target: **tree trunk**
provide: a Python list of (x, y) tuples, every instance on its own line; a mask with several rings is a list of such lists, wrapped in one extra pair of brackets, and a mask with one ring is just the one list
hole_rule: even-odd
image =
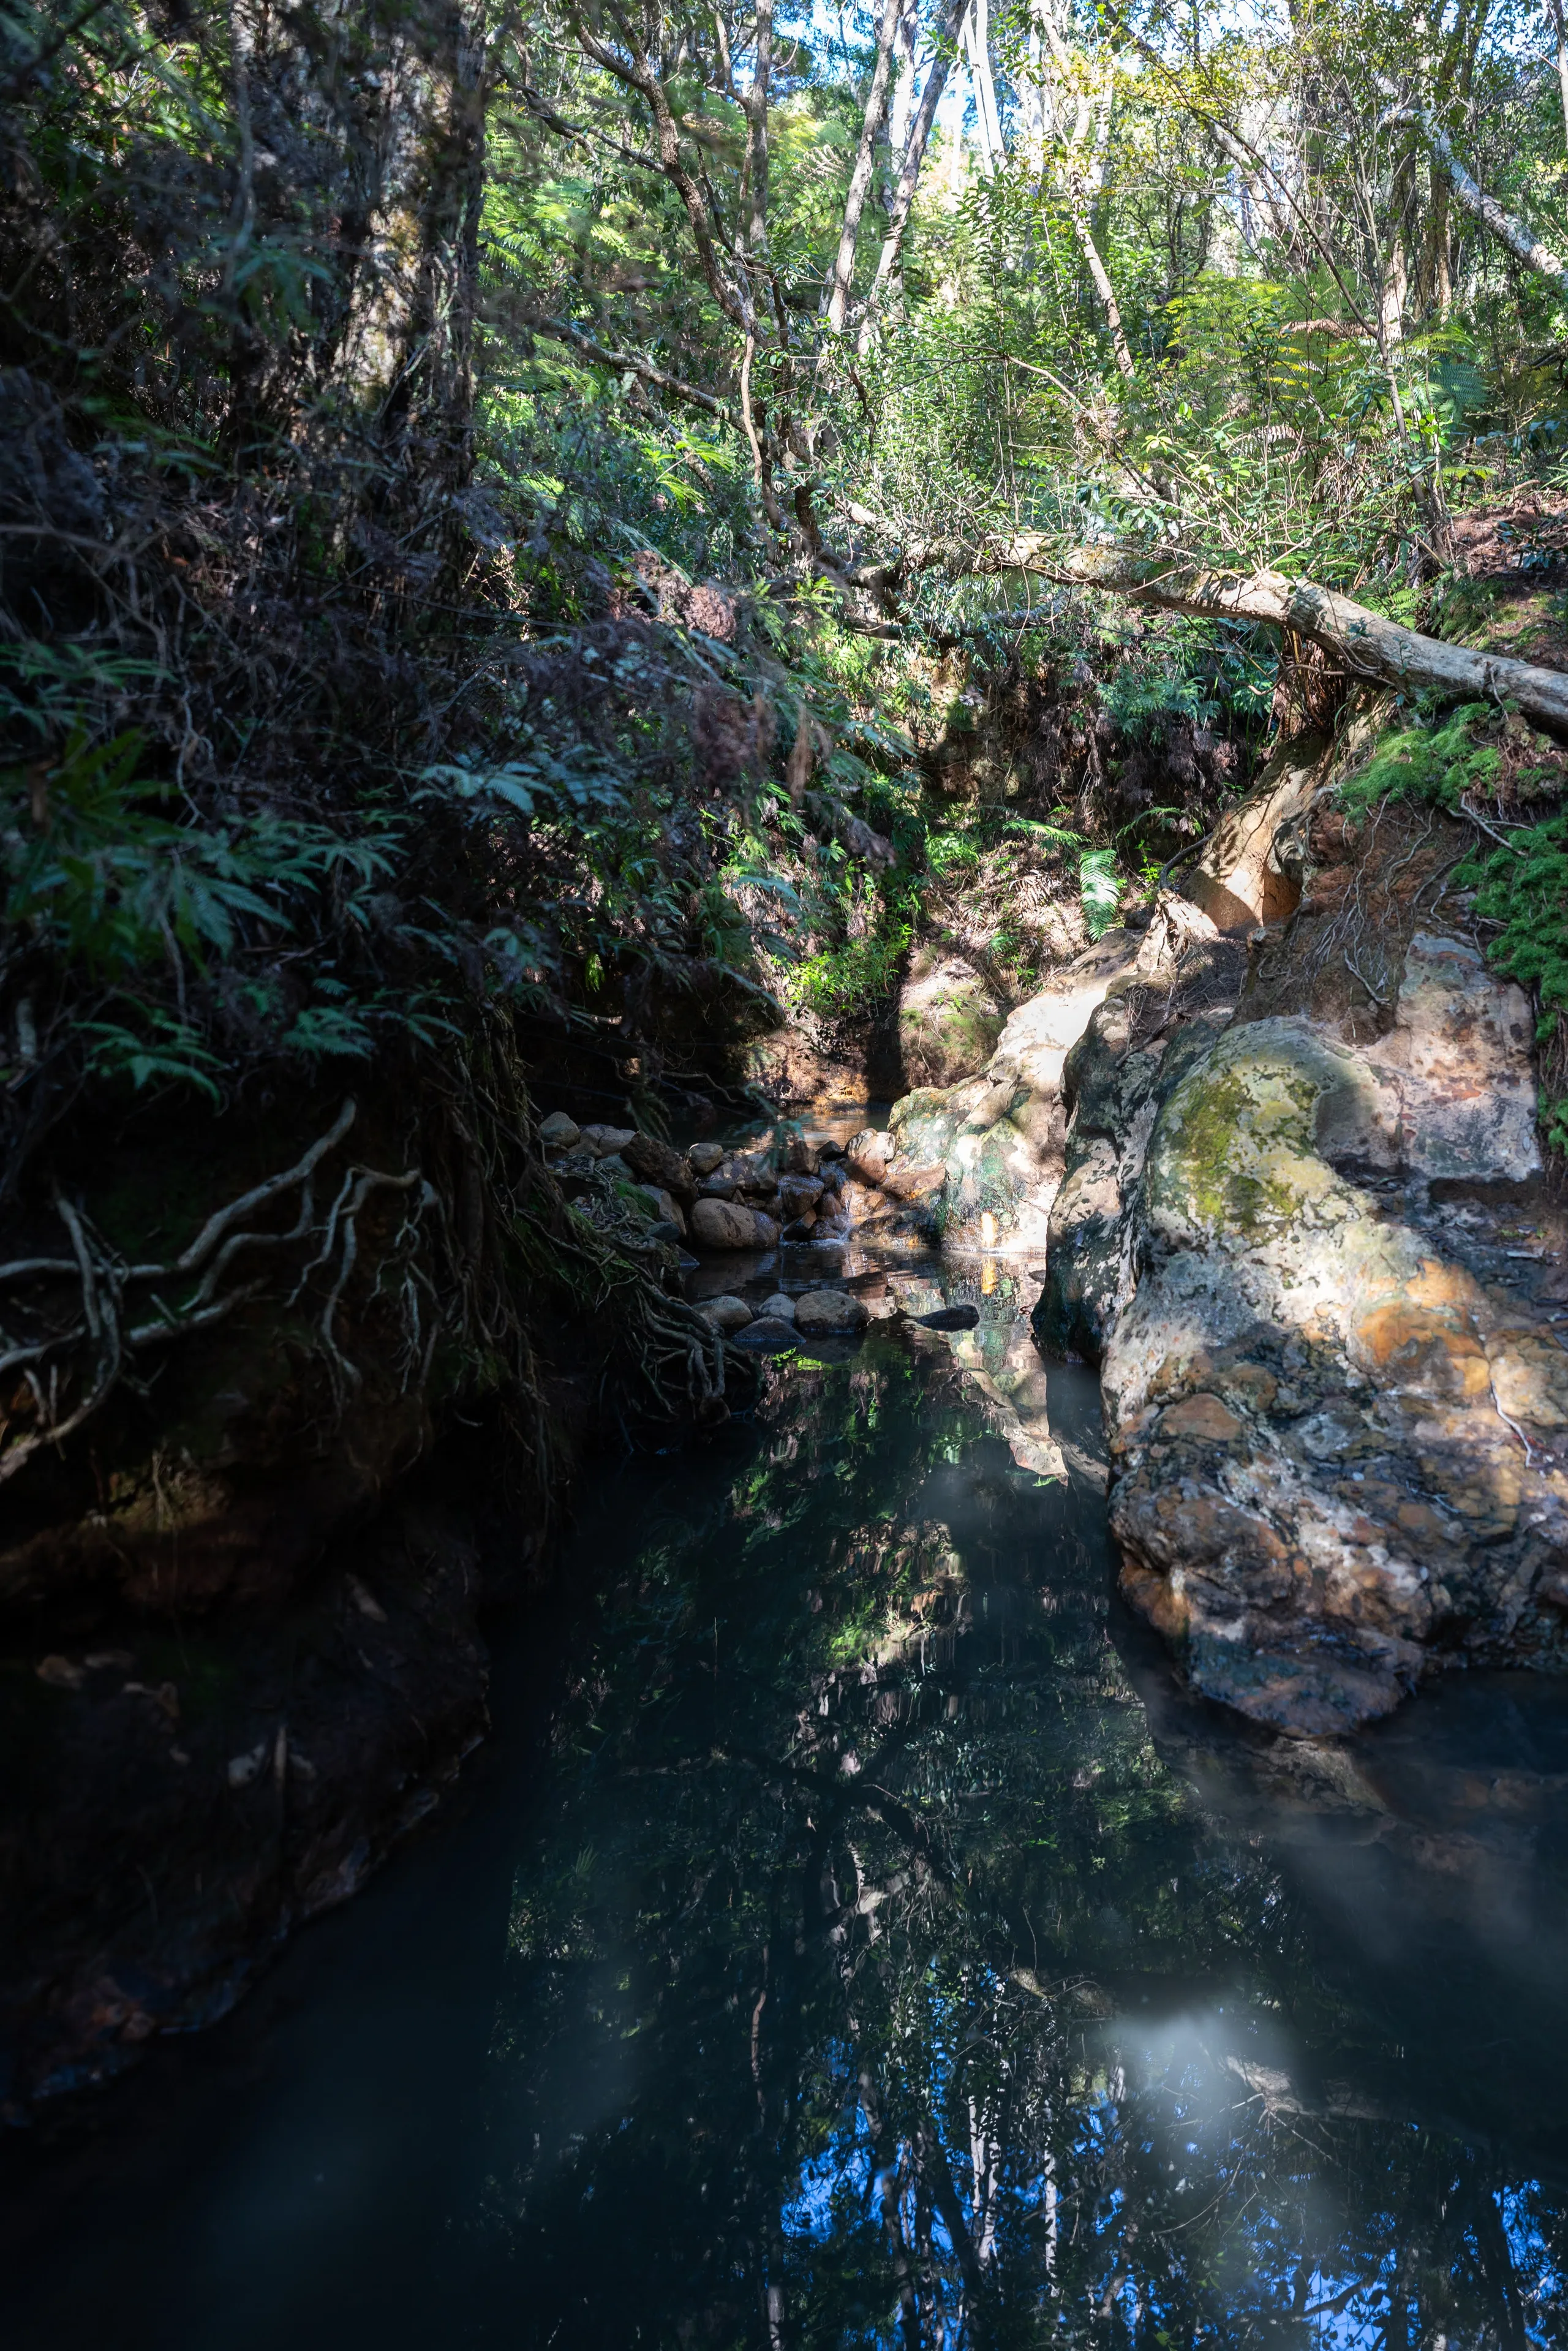
[(988, 177), (1000, 168), (1005, 157), (988, 46), (988, 0), (975, 0), (965, 21), (965, 40), (975, 92), (977, 118), (984, 169)]
[(1458, 160), (1447, 134), (1429, 110), (1410, 106), (1393, 109), (1382, 118), (1382, 128), (1407, 125), (1420, 131), (1435, 160), (1448, 179), (1457, 200), (1526, 266), (1555, 283), (1562, 283), (1568, 272), (1563, 260), (1537, 239), (1528, 226), (1486, 193)]
[(936, 47), (906, 141), (888, 227), (868, 298), (860, 339), (862, 351), (869, 346), (878, 308), (897, 269), (932, 125), (946, 82), (959, 16), (967, 0), (950, 0), (934, 32)]
[(1267, 569), (1244, 577), (1189, 562), (1092, 548), (1078, 549), (1062, 563), (1044, 560), (1045, 541), (1028, 533), (1006, 549), (994, 569), (1040, 569), (1062, 581), (1108, 590), (1145, 604), (1199, 617), (1261, 621), (1308, 638), (1356, 674), (1408, 692), (1425, 691), (1445, 699), (1512, 703), (1529, 722), (1561, 739), (1568, 739), (1568, 675), (1507, 657), (1477, 653), (1422, 634), (1382, 617), (1334, 591)]
[(752, 252), (759, 255), (767, 249), (769, 162), (768, 123), (772, 52), (774, 0), (757, 0), (754, 76), (743, 104), (747, 124), (747, 171), (750, 207), (747, 244)]
[(1556, 63), (1561, 101), (1563, 118), (1565, 141), (1568, 141), (1568, 22), (1565, 18), (1563, 0), (1552, 0), (1552, 11), (1555, 34)]
[(902, 10), (902, 0), (883, 0), (876, 55), (865, 107), (858, 151), (852, 172), (826, 311), (827, 323), (831, 333), (841, 334), (846, 323), (860, 225), (873, 175), (875, 141), (886, 110), (894, 35)]

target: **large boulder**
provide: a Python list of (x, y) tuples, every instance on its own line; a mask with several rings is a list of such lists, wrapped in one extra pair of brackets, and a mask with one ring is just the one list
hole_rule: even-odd
[(1568, 1356), (1553, 1332), (1564, 1218), (1542, 1186), (1529, 1008), (1521, 991), (1493, 975), (1441, 890), (1463, 835), (1426, 812), (1384, 812), (1374, 856), (1350, 857), (1324, 806), (1312, 887), (1288, 931), (1190, 944), (1166, 976), (1130, 974), (1097, 1009), (1065, 1072), (1072, 1121), (1035, 1328), (1044, 1346), (1099, 1359), (1113, 1475), (1112, 1513), (1127, 1597), (1182, 1651), (1194, 1687), (1265, 1724), (1307, 1735), (1346, 1730), (1388, 1711), (1424, 1674), (1450, 1660), (1568, 1664)]
[[(778, 1235), (768, 1219), (738, 1203), (714, 1198), (697, 1198), (689, 1220), (689, 1237), (698, 1248), (714, 1251), (749, 1251), (770, 1246)], [(758, 1228), (768, 1227), (766, 1238)]]
[(900, 992), (897, 1019), (901, 1061), (906, 1077), (916, 1086), (948, 1087), (982, 1070), (997, 1044), (1005, 1018), (991, 988), (972, 965), (956, 956), (927, 949), (917, 954)]

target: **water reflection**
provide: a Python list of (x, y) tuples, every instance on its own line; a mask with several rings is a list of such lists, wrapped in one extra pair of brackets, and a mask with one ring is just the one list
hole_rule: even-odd
[[(1040, 1365), (1019, 1329), (1017, 1281), (976, 1275), (980, 1327), (943, 1336), (889, 1319), (842, 1360), (784, 1363), (755, 1428), (730, 1430), (709, 1457), (644, 1464), (609, 1482), (579, 1540), (578, 1588), (602, 1595), (554, 1651), (530, 1613), (502, 1665), (501, 1740), (465, 1781), (469, 1809), (293, 1948), (267, 1986), (216, 2033), (153, 2055), (0, 2213), (0, 2340), (55, 2351), (1007, 2351), (1019, 2345), (1512, 2351), (1561, 2339), (1568, 2206), (1567, 1688), (1519, 1677), (1460, 1677), (1347, 1750), (1268, 1740), (1182, 1698), (1163, 1658), (1110, 1600), (1095, 1390), (1083, 1370)], [(936, 1303), (905, 1267), (883, 1302)]]
[[(694, 2345), (1237, 2344), (1520, 2345), (1557, 2340), (1562, 2287), (1561, 1931), (1555, 1841), (1499, 1814), (1546, 1810), (1565, 1717), (1542, 1698), (1532, 1755), (1465, 1696), (1347, 1757), (1249, 1743), (1185, 1702), (1110, 1614), (1088, 1375), (1049, 1372), (1051, 1435), (1084, 1474), (1043, 1478), (993, 1435), (1005, 1330), (952, 1350), (880, 1332), (852, 1365), (795, 1369), (727, 1502), (654, 1526), (604, 1608), (561, 1729), (550, 1812), (517, 1876), (482, 2235), (530, 2283), (517, 2340)], [(1480, 1738), (1507, 1746), (1517, 1790), (1500, 1800)]]

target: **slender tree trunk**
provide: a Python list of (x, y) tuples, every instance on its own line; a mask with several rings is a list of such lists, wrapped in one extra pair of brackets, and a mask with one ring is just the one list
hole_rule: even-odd
[(747, 124), (747, 172), (749, 198), (748, 247), (756, 255), (765, 252), (768, 241), (769, 157), (768, 126), (773, 36), (774, 0), (757, 0), (754, 76), (743, 104)]
[(960, 15), (967, 0), (949, 0), (935, 31), (935, 50), (909, 131), (889, 222), (862, 326), (859, 347), (863, 352), (871, 341), (878, 311), (896, 274), (933, 122), (948, 78)]
[(1562, 0), (1552, 0), (1552, 9), (1555, 36), (1556, 63), (1561, 102), (1563, 118), (1565, 142), (1568, 142), (1568, 24)]
[(886, 110), (894, 40), (904, 0), (883, 0), (875, 59), (866, 100), (859, 145), (851, 177), (826, 311), (827, 323), (833, 335), (842, 334), (846, 321), (861, 220), (873, 177), (875, 141)]
[(887, 131), (891, 169), (883, 189), (883, 209), (890, 218), (894, 206), (894, 174), (901, 167), (908, 139), (914, 106), (914, 61), (917, 13), (915, 6), (904, 0), (894, 40), (893, 92), (889, 110)]
[(1525, 265), (1553, 282), (1561, 283), (1568, 274), (1563, 260), (1541, 242), (1526, 225), (1483, 190), (1458, 159), (1447, 133), (1428, 109), (1411, 106), (1394, 108), (1383, 117), (1382, 128), (1407, 125), (1419, 131), (1428, 146), (1436, 165), (1447, 175), (1455, 198)]
[(1450, 245), (1450, 193), (1448, 181), (1434, 162), (1430, 172), (1430, 204), (1428, 215), (1429, 268), (1433, 304), (1439, 320), (1446, 321), (1450, 314), (1454, 297)]
[(988, 0), (975, 0), (964, 23), (966, 45), (975, 89), (977, 115), (984, 169), (988, 176), (1002, 167), (1005, 156), (988, 45)]

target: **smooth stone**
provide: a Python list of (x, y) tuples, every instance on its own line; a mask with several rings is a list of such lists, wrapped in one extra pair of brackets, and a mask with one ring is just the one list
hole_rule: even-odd
[(712, 1176), (721, 1165), (726, 1155), (725, 1147), (718, 1144), (710, 1142), (693, 1144), (685, 1156), (694, 1175), (699, 1178)]
[(796, 1301), (796, 1324), (802, 1333), (831, 1335), (858, 1332), (869, 1322), (868, 1310), (861, 1300), (847, 1290), (826, 1288), (807, 1292)]
[(758, 1231), (759, 1223), (768, 1224), (768, 1220), (758, 1218), (751, 1210), (732, 1202), (708, 1197), (697, 1199), (690, 1221), (690, 1237), (700, 1247), (716, 1250), (751, 1250), (770, 1245), (776, 1235), (768, 1223), (768, 1238), (765, 1242)]
[(541, 1122), (539, 1132), (541, 1143), (548, 1149), (569, 1151), (576, 1147), (580, 1140), (580, 1129), (563, 1111), (551, 1113)]
[(659, 1219), (647, 1228), (647, 1238), (653, 1240), (678, 1245), (683, 1238), (683, 1228), (677, 1224), (668, 1219)]
[(796, 1301), (784, 1293), (777, 1292), (766, 1299), (757, 1311), (758, 1317), (778, 1319), (793, 1323), (796, 1317)]
[(743, 1300), (732, 1294), (724, 1294), (701, 1302), (696, 1311), (706, 1320), (726, 1333), (745, 1328), (754, 1320), (752, 1311)]
[(794, 1324), (779, 1317), (758, 1317), (747, 1328), (732, 1336), (731, 1343), (747, 1349), (762, 1352), (779, 1351), (796, 1345), (799, 1335)]

